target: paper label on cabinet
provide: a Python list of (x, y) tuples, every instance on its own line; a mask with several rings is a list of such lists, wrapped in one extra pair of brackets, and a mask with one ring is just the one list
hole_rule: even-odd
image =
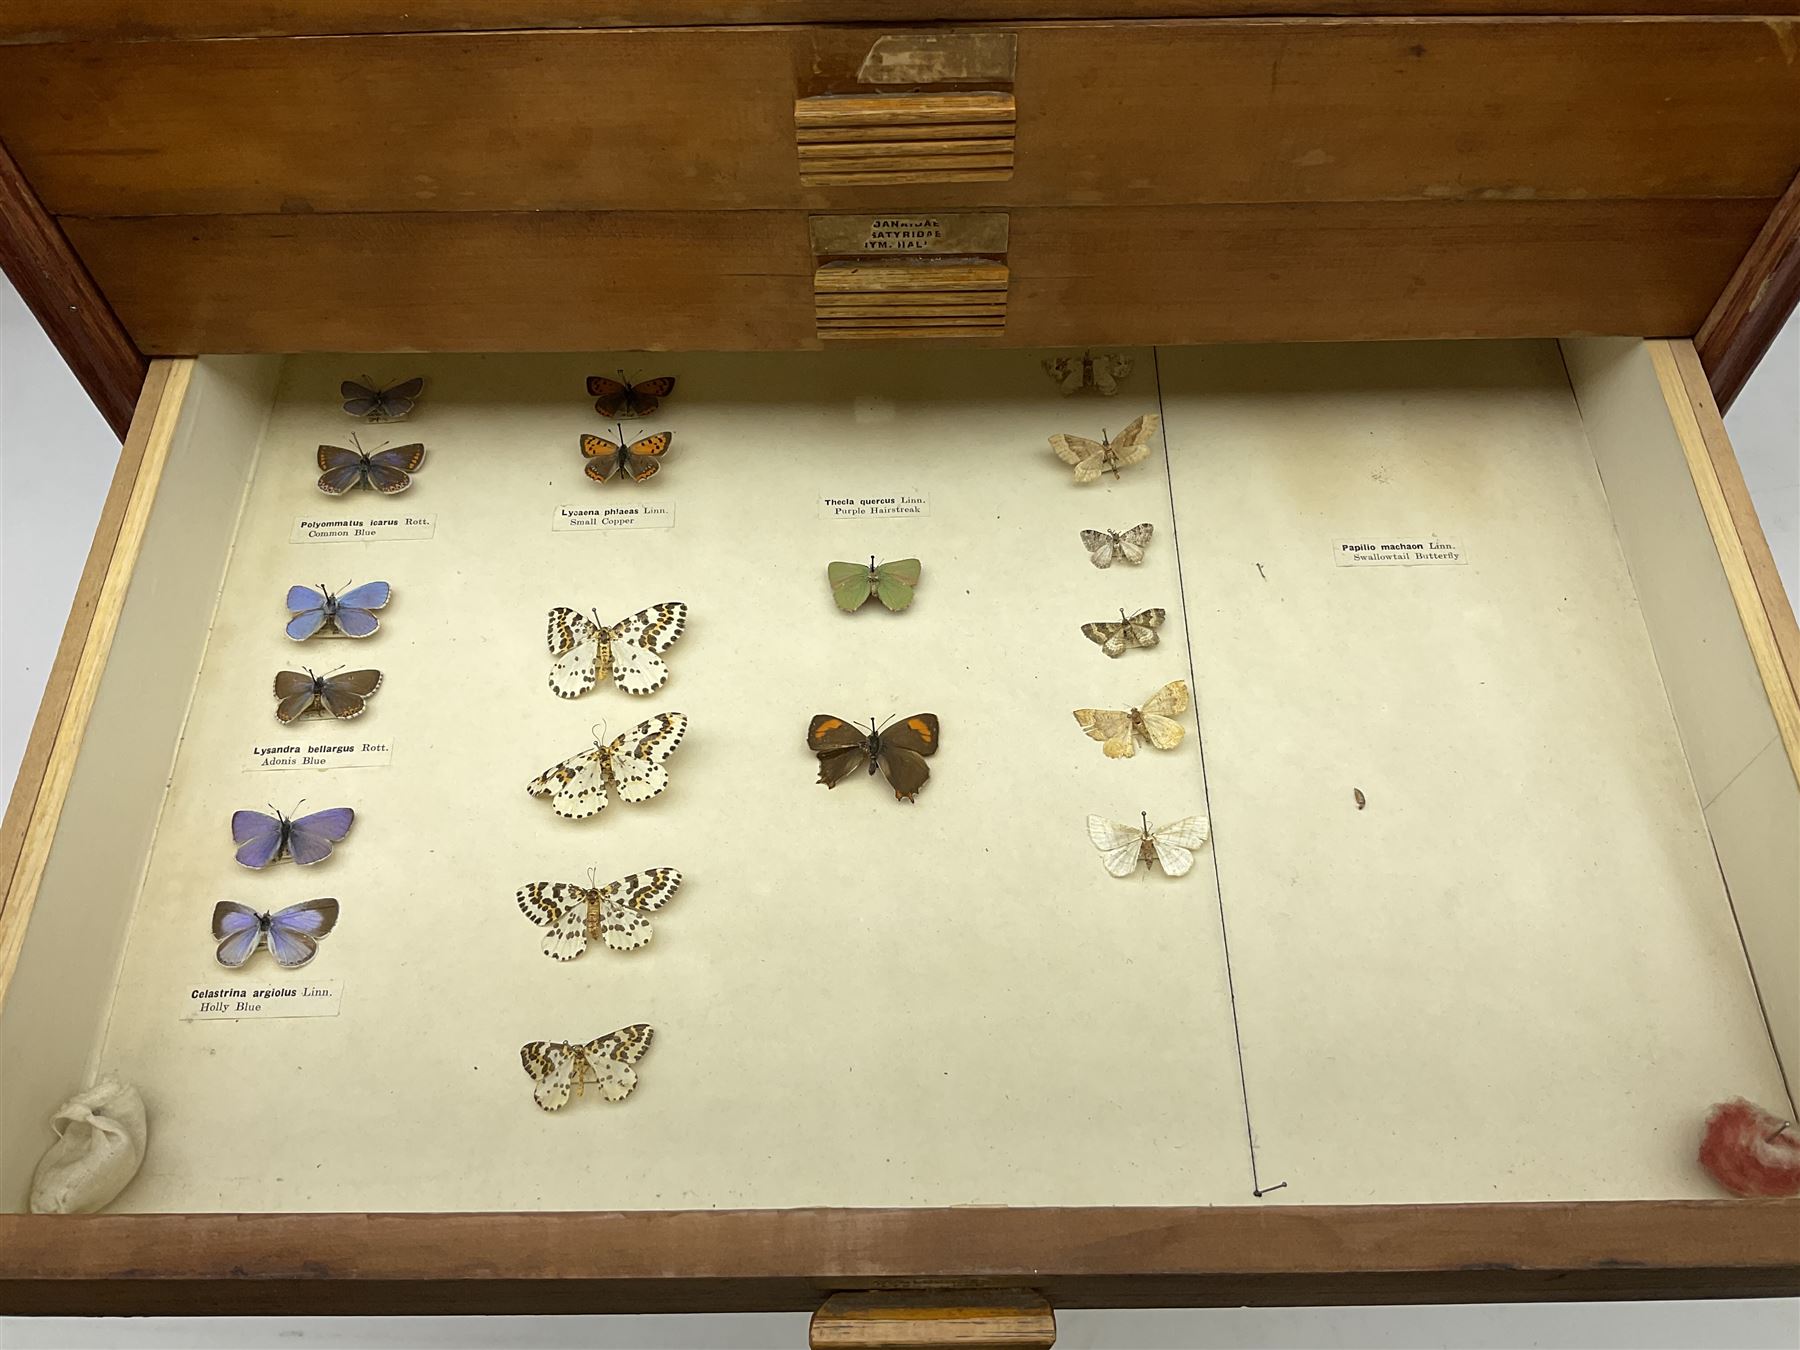
[(877, 519), (922, 517), (930, 515), (928, 495), (921, 492), (889, 492), (869, 494), (823, 495), (819, 497), (819, 514), (822, 519), (863, 521)]
[(657, 503), (633, 503), (587, 506), (563, 505), (557, 507), (551, 525), (552, 531), (603, 531), (616, 529), (669, 528), (675, 524), (675, 504), (671, 502)]
[(292, 543), (341, 542), (358, 542), (431, 539), (435, 533), (435, 514), (374, 514), (336, 519), (309, 517), (296, 518), (290, 537)]
[(338, 980), (312, 980), (284, 974), (263, 980), (234, 977), (190, 986), (184, 1001), (180, 1020), (255, 1020), (275, 1018), (338, 1016), (342, 1001), (342, 982)]
[(1461, 565), (1467, 562), (1463, 550), (1456, 544), (1435, 536), (1366, 540), (1339, 540), (1335, 545), (1337, 566), (1399, 565), (1404, 566), (1433, 565)]
[(249, 752), (248, 770), (318, 769), (386, 766), (392, 762), (392, 745), (390, 741), (353, 740), (347, 741), (322, 741), (299, 735), (284, 739), (279, 737), (254, 743)]

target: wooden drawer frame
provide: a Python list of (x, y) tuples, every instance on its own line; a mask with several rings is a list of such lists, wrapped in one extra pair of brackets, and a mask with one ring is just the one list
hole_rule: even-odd
[[(839, 1290), (1031, 1290), (1059, 1306), (1387, 1302), (1791, 1294), (1800, 1289), (1800, 1201), (1718, 1201), (1301, 1207), (844, 1209), (582, 1213), (0, 1216), (0, 1310), (36, 1313), (558, 1312), (806, 1309)], [(0, 835), (0, 983), (14, 967), (189, 377), (187, 361), (152, 364)], [(1671, 435), (1678, 439), (1787, 754), (1800, 778), (1800, 636), (1690, 343), (1647, 344)]]

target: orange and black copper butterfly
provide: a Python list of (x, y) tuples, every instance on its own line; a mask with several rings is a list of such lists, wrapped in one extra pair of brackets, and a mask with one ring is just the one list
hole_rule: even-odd
[(661, 467), (662, 459), (672, 443), (673, 433), (661, 432), (628, 444), (621, 426), (617, 442), (589, 434), (582, 434), (580, 442), (582, 455), (586, 459), (585, 474), (596, 482), (606, 482), (622, 472), (636, 482), (643, 482), (657, 473)]
[(634, 418), (647, 417), (657, 410), (662, 399), (668, 397), (675, 387), (675, 377), (663, 376), (634, 383), (627, 381), (621, 371), (617, 380), (602, 376), (589, 376), (586, 383), (587, 393), (594, 397), (596, 410), (606, 418), (630, 417)]

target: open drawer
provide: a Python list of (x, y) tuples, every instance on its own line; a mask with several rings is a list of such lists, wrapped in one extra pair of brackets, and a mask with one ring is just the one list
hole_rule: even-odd
[[(12, 1311), (551, 1311), (810, 1307), (838, 1290), (1023, 1289), (1058, 1304), (1311, 1302), (1792, 1292), (1800, 1282), (1800, 1204), (1725, 1199), (1694, 1160), (1708, 1106), (1739, 1095), (1786, 1114), (1800, 1047), (1800, 730), (1795, 627), (1688, 343), (1593, 340), (1142, 349), (1115, 398), (1060, 398), (1036, 351), (920, 350), (631, 357), (678, 386), (641, 430), (677, 433), (662, 472), (642, 483), (587, 481), (577, 439), (606, 431), (582, 385), (616, 356), (214, 357), (154, 364), (7, 818), (0, 873), (0, 1306)], [(19, 1215), (57, 1103), (107, 1072), (138, 1085), (151, 1119), (143, 1170), (103, 1216)], [(572, 702), (546, 688), (545, 612), (566, 604), (611, 620), (663, 600), (689, 606), (666, 686), (635, 699), (608, 682)], [(686, 877), (643, 947), (548, 961), (515, 893), (536, 880), (586, 884), (661, 866)], [(568, 821), (522, 789), (551, 764), (668, 710), (689, 721), (662, 796)], [(318, 494), (316, 446), (347, 443), (340, 380), (428, 377), (410, 420), (361, 437), (424, 442), (428, 455), (404, 496)], [(874, 781), (818, 786), (808, 720), (936, 713), (944, 740), (912, 805)], [(656, 1029), (630, 1097), (538, 1110), (520, 1049), (644, 1023)], [(208, 922), (221, 899), (264, 910), (335, 896), (341, 918), (304, 968), (219, 967)], [(329, 860), (251, 872), (233, 860), (234, 810), (356, 809)], [(1187, 875), (1109, 876), (1086, 820), (1211, 819)], [(380, 580), (394, 591), (373, 637), (296, 646), (283, 632), (288, 587)], [(1178, 746), (1109, 759), (1070, 713), (1133, 706), (1175, 679), (1193, 689)], [(276, 721), (275, 671), (352, 665), (385, 672), (359, 720)], [(824, 565), (867, 557), (923, 560), (911, 608), (840, 613)], [(1148, 459), (1081, 487), (1048, 448), (1052, 433), (1100, 434), (1159, 413)], [(1159, 644), (1110, 660), (1081, 627), (1150, 606), (1167, 610)], [(1093, 567), (1080, 530), (1153, 526), (1143, 564)]]

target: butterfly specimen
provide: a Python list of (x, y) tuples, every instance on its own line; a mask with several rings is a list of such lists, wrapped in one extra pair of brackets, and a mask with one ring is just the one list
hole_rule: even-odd
[(1108, 440), (1104, 432), (1100, 441), (1058, 432), (1049, 438), (1051, 446), (1059, 458), (1073, 467), (1075, 482), (1079, 484), (1093, 483), (1108, 471), (1117, 479), (1121, 468), (1141, 462), (1150, 454), (1150, 441), (1159, 427), (1160, 419), (1156, 414), (1144, 414), (1130, 423), (1116, 440)]
[(1129, 617), (1121, 609), (1119, 622), (1105, 621), (1082, 624), (1082, 633), (1101, 648), (1110, 658), (1118, 658), (1128, 649), (1156, 646), (1159, 640), (1158, 630), (1165, 620), (1167, 612), (1160, 607), (1141, 611)]
[(1190, 702), (1190, 691), (1185, 681), (1177, 680), (1165, 685), (1149, 698), (1142, 707), (1123, 711), (1086, 708), (1074, 710), (1074, 716), (1083, 731), (1092, 739), (1102, 742), (1105, 755), (1110, 758), (1133, 757), (1137, 742), (1140, 737), (1159, 750), (1168, 750), (1180, 745), (1186, 730), (1173, 719), (1186, 711)]
[(657, 410), (662, 399), (668, 397), (675, 387), (675, 378), (671, 376), (658, 377), (633, 384), (620, 372), (617, 380), (602, 376), (589, 376), (586, 383), (588, 394), (595, 398), (595, 408), (604, 417), (611, 419), (623, 416), (636, 418), (649, 416)]
[(1119, 382), (1128, 377), (1133, 367), (1132, 357), (1122, 353), (1093, 353), (1087, 350), (1080, 358), (1054, 357), (1042, 361), (1043, 368), (1058, 385), (1060, 393), (1067, 397), (1088, 388), (1104, 396), (1116, 395)]
[(661, 657), (682, 634), (688, 610), (684, 602), (664, 602), (634, 613), (609, 626), (566, 605), (551, 609), (548, 616), (547, 645), (553, 660), (548, 682), (552, 690), (562, 698), (580, 697), (609, 674), (617, 687), (628, 694), (646, 695), (660, 688), (668, 679), (671, 671)]
[(601, 940), (612, 950), (630, 951), (648, 944), (653, 936), (648, 914), (657, 911), (672, 898), (684, 879), (674, 868), (654, 868), (641, 873), (633, 873), (600, 886), (567, 883), (533, 882), (516, 892), (520, 909), (532, 922), (546, 929), (541, 945), (544, 955), (563, 962), (573, 960), (585, 951), (590, 941)]
[(1120, 557), (1134, 566), (1142, 563), (1153, 532), (1152, 523), (1142, 523), (1123, 531), (1083, 529), (1080, 534), (1083, 545), (1088, 549), (1092, 566), (1102, 569), (1108, 568)]
[(391, 496), (412, 486), (411, 474), (421, 467), (426, 448), (421, 442), (364, 452), (359, 440), (352, 436), (354, 449), (322, 444), (317, 449), (317, 463), (322, 472), (317, 481), (318, 490), (328, 495), (342, 495), (360, 485)]
[(424, 377), (415, 377), (384, 388), (377, 387), (366, 375), (362, 383), (346, 380), (340, 387), (344, 411), (348, 414), (371, 423), (380, 423), (402, 420), (412, 410), (423, 389)]
[(292, 640), (303, 641), (320, 634), (364, 639), (379, 629), (379, 620), (373, 611), (384, 607), (391, 599), (391, 586), (385, 581), (366, 583), (336, 595), (321, 585), (317, 588), (298, 585), (289, 588), (285, 604), (292, 616), (286, 625), (286, 633)]
[(581, 1045), (564, 1042), (530, 1042), (521, 1047), (521, 1063), (534, 1082), (533, 1097), (540, 1109), (553, 1112), (564, 1106), (572, 1095), (582, 1096), (586, 1085), (592, 1083), (607, 1101), (623, 1101), (637, 1085), (636, 1065), (652, 1042), (653, 1028), (646, 1024), (631, 1024)]
[(597, 814), (607, 806), (609, 786), (625, 803), (641, 803), (661, 794), (668, 786), (669, 774), (662, 764), (680, 743), (689, 721), (684, 713), (658, 713), (607, 743), (599, 742), (552, 767), (527, 783), (530, 796), (550, 799), (553, 812), (566, 819), (581, 819)]
[(867, 567), (860, 563), (834, 562), (828, 564), (827, 572), (835, 603), (844, 612), (855, 612), (872, 596), (878, 596), (882, 604), (892, 612), (900, 612), (912, 604), (914, 587), (918, 584), (922, 569), (920, 559), (912, 558), (878, 564), (872, 556)]
[(219, 964), (231, 968), (242, 967), (265, 941), (274, 960), (285, 969), (306, 965), (316, 953), (318, 940), (331, 932), (339, 916), (339, 902), (334, 898), (309, 900), (268, 914), (230, 901), (217, 902), (213, 913), (212, 932), (219, 942), (215, 956)]
[(231, 824), (233, 842), (239, 845), (235, 857), (240, 864), (253, 869), (260, 869), (286, 858), (302, 866), (322, 862), (333, 853), (333, 845), (346, 837), (354, 820), (354, 811), (347, 807), (334, 808), (290, 819), (271, 805), (271, 814), (241, 809), (233, 814)]
[(905, 718), (885, 731), (872, 720), (867, 729), (837, 717), (821, 714), (812, 718), (807, 735), (807, 747), (819, 757), (819, 781), (830, 788), (865, 766), (872, 776), (879, 767), (898, 800), (913, 801), (930, 776), (925, 758), (935, 753), (939, 738), (939, 722), (935, 714), (919, 713)]
[(366, 700), (381, 687), (383, 676), (379, 670), (361, 670), (317, 676), (310, 670), (301, 671), (283, 670), (274, 679), (274, 694), (278, 701), (276, 716), (284, 725), (308, 715), (347, 719), (359, 716), (366, 710)]
[(1153, 862), (1159, 864), (1166, 875), (1173, 877), (1185, 875), (1192, 867), (1195, 851), (1207, 842), (1209, 826), (1205, 816), (1191, 816), (1154, 828), (1141, 812), (1141, 827), (1133, 827), (1095, 815), (1088, 816), (1088, 831), (1091, 842), (1102, 852), (1105, 869), (1115, 877), (1127, 877), (1141, 864), (1147, 869)]
[(658, 472), (662, 464), (662, 459), (672, 443), (673, 433), (663, 432), (627, 444), (621, 427), (617, 443), (591, 434), (583, 434), (580, 441), (582, 454), (587, 461), (584, 471), (588, 477), (598, 482), (606, 482), (621, 473), (636, 482), (644, 482)]

